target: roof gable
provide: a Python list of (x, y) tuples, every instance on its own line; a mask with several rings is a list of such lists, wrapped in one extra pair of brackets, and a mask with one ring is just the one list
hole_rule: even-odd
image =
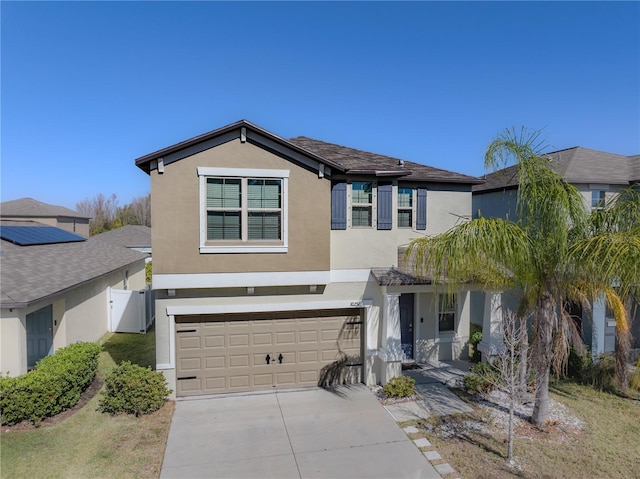
[(264, 129), (245, 120), (241, 120), (231, 124), (173, 145), (136, 159), (134, 164), (147, 173), (157, 168), (159, 162), (165, 165), (235, 139), (239, 139), (243, 142), (247, 141), (285, 156), (294, 161), (315, 167), (319, 164), (323, 164), (335, 169), (342, 170), (340, 165), (321, 157), (294, 144)]
[(66, 217), (87, 219), (91, 217), (82, 215), (77, 212), (61, 206), (53, 205), (41, 202), (31, 198), (20, 198), (22, 199), (13, 200), (0, 203), (0, 217)]

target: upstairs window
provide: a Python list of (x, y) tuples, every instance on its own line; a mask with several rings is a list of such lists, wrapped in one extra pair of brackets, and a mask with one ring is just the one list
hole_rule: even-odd
[(206, 253), (263, 252), (287, 252), (286, 188), (288, 176), (288, 170), (262, 170), (200, 167), (198, 171), (201, 183), (201, 200), (202, 210), (200, 251)]
[(373, 190), (373, 186), (371, 182), (352, 182), (352, 227), (372, 227), (372, 212)]
[(413, 225), (413, 189), (411, 188), (398, 187), (398, 202), (397, 223), (399, 228), (411, 228)]

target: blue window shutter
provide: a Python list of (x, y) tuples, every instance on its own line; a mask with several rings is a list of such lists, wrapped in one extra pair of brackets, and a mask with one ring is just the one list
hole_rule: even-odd
[(341, 182), (332, 184), (331, 201), (331, 229), (336, 230), (345, 230), (347, 225), (347, 186), (346, 182)]
[(416, 229), (419, 230), (426, 230), (427, 216), (427, 190), (418, 188), (417, 191)]
[(386, 185), (379, 185), (377, 189), (377, 230), (388, 230), (392, 229), (392, 220), (393, 216), (392, 207), (392, 194), (393, 188), (391, 184)]

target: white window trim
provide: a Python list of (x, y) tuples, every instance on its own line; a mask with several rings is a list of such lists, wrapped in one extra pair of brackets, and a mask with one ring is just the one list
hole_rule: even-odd
[[(288, 253), (288, 181), (290, 170), (268, 169), (205, 167), (198, 167), (197, 172), (199, 179), (199, 207), (200, 229), (200, 253)], [(233, 245), (215, 246), (207, 243), (206, 228), (206, 177), (264, 178), (273, 178), (282, 179), (282, 244), (274, 245), (262, 245), (255, 243), (247, 242), (241, 245)]]
[[(398, 229), (407, 230), (416, 230), (416, 201), (417, 199), (416, 188), (412, 187), (401, 186), (397, 186), (396, 190), (395, 219)], [(399, 206), (400, 193), (400, 189), (407, 189), (411, 190), (411, 207), (403, 207)], [(400, 226), (399, 217), (400, 219), (399, 212), (402, 210), (407, 211), (411, 211), (411, 226)]]
[[(348, 187), (347, 193), (348, 197), (347, 219), (349, 228), (366, 230), (371, 229), (377, 229), (377, 189), (378, 185), (376, 181), (370, 180), (354, 180), (347, 183)], [(371, 203), (353, 203), (353, 183), (371, 183), (372, 195)], [(369, 205), (371, 209), (371, 225), (367, 226), (353, 226), (353, 206), (365, 206)]]

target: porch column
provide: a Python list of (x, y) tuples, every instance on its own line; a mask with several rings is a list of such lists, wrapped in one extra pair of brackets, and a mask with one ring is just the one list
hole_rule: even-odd
[(494, 356), (499, 353), (503, 346), (502, 329), (502, 322), (503, 318), (502, 309), (502, 292), (497, 292), (487, 291), (485, 294), (482, 339), (478, 345), (478, 350), (482, 352), (482, 361), (488, 361)]
[(592, 334), (590, 347), (592, 356), (595, 357), (605, 353), (605, 336), (606, 314), (606, 301), (603, 294), (599, 294), (598, 298), (593, 302), (592, 309)]
[(379, 356), (382, 362), (381, 383), (385, 385), (388, 380), (401, 374), (401, 361), (405, 358), (401, 346), (400, 312), (399, 303), (400, 293), (388, 293), (383, 295), (383, 308), (381, 334), (380, 348), (380, 352)]

